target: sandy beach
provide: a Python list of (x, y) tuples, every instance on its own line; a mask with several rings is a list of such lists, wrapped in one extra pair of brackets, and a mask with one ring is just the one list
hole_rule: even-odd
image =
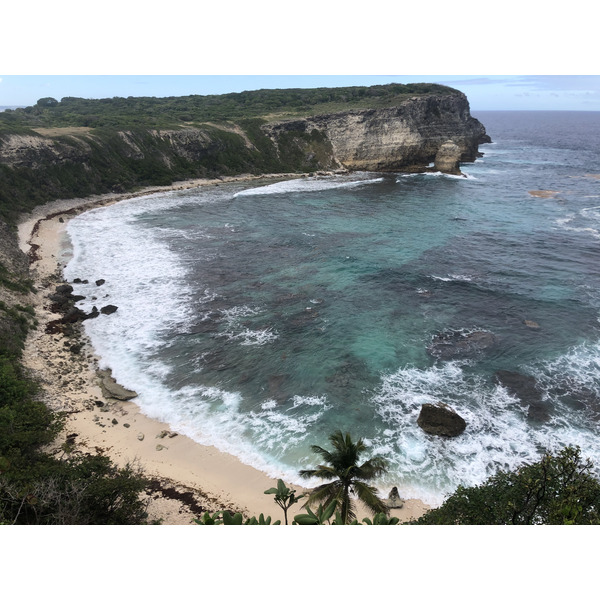
[[(18, 228), (20, 248), (30, 257), (30, 273), (37, 291), (32, 298), (39, 325), (28, 337), (23, 360), (24, 365), (41, 383), (44, 401), (53, 409), (66, 414), (64, 430), (58, 440), (57, 449), (69, 436), (75, 451), (104, 454), (120, 465), (135, 462), (153, 482), (149, 503), (149, 517), (170, 525), (189, 524), (206, 511), (213, 512), (225, 509), (242, 512), (246, 516), (271, 515), (274, 519), (283, 519), (282, 511), (264, 491), (276, 485), (276, 480), (213, 447), (202, 446), (186, 436), (170, 430), (169, 425), (146, 417), (133, 400), (123, 401), (108, 399), (103, 396), (97, 373), (98, 359), (82, 333), (83, 348), (77, 352), (71, 351), (72, 341), (61, 333), (46, 333), (46, 325), (59, 317), (51, 309), (47, 296), (63, 281), (61, 258), (68, 242), (65, 230), (69, 219), (85, 211), (137, 196), (241, 180), (266, 179), (262, 177), (247, 176), (214, 180), (193, 180), (159, 188), (155, 187), (128, 194), (109, 194), (87, 198), (56, 201), (37, 208), (31, 213), (23, 216)], [(401, 509), (392, 509), (391, 514), (405, 521), (423, 514), (429, 508), (419, 500), (409, 498)], [(302, 510), (297, 503), (290, 512), (290, 517)], [(359, 520), (368, 515), (359, 511)], [(282, 179), (282, 175), (268, 177)]]

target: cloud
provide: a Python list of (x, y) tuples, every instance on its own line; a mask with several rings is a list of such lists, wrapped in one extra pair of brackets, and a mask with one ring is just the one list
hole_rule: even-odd
[(439, 83), (450, 86), (455, 85), (479, 85), (502, 84), (509, 84), (515, 80), (513, 79), (504, 78), (478, 77), (471, 78), (452, 80), (447, 80)]
[(600, 92), (600, 76), (594, 75), (535, 75), (533, 76), (520, 76), (515, 80), (506, 83), (507, 85), (514, 86), (522, 86), (541, 91), (551, 91), (555, 92), (568, 91), (581, 91)]

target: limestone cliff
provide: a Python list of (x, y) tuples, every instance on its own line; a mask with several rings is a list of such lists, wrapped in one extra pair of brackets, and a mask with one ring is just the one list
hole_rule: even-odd
[(285, 132), (303, 129), (307, 132), (318, 131), (324, 132), (331, 144), (334, 158), (338, 165), (351, 170), (378, 171), (416, 170), (422, 169), (435, 159), (437, 152), (444, 143), (450, 140), (461, 149), (461, 161), (474, 161), (478, 154), (478, 145), (491, 141), (482, 124), (470, 115), (467, 98), (461, 94), (409, 98), (397, 107), (349, 111), (336, 114), (322, 115), (298, 121), (287, 121), (266, 125), (263, 128), (275, 142)]
[(370, 171), (424, 171), (445, 143), (451, 142), (460, 152), (450, 160), (436, 161), (440, 169), (457, 172), (457, 161), (473, 161), (477, 157), (479, 144), (490, 141), (482, 124), (470, 115), (467, 97), (453, 89), (451, 93), (438, 93), (394, 99), (390, 106), (374, 108), (355, 108), (302, 117), (240, 119), (236, 121), (193, 123), (161, 129), (144, 127), (128, 130), (116, 130), (111, 128), (71, 127), (37, 128), (15, 133), (0, 134), (0, 216), (12, 220), (15, 214), (49, 200), (82, 196), (113, 191), (122, 192), (141, 186), (169, 184), (177, 180), (227, 175), (306, 172), (339, 169)]

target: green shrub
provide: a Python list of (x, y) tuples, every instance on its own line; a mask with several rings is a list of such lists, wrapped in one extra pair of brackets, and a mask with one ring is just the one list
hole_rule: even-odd
[(479, 486), (469, 487), (460, 486), (439, 508), (430, 511), (414, 523), (418, 524), (463, 524), (482, 525), (505, 524), (600, 524), (600, 483), (593, 473), (594, 467), (590, 460), (584, 460), (578, 447), (569, 446), (555, 455), (547, 454), (538, 462), (524, 466), (514, 471), (501, 471)]

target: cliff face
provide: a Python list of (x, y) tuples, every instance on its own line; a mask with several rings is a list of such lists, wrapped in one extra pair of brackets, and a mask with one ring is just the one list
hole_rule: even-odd
[(169, 184), (177, 180), (225, 175), (302, 172), (338, 169), (373, 171), (423, 171), (433, 161), (443, 144), (450, 141), (460, 150), (457, 160), (474, 161), (478, 154), (478, 145), (490, 141), (482, 124), (470, 116), (468, 101), (462, 93), (409, 97), (387, 108), (359, 109), (274, 122), (249, 119), (233, 123), (213, 123), (169, 129), (140, 129), (133, 131), (113, 131), (83, 127), (39, 129), (23, 134), (5, 134), (0, 137), (0, 217), (13, 218), (16, 213), (52, 199), (78, 197), (112, 191), (125, 191), (140, 186)]
[(446, 141), (451, 140), (461, 148), (461, 161), (474, 161), (478, 154), (478, 145), (491, 141), (481, 123), (470, 115), (468, 101), (464, 95), (412, 97), (398, 106), (383, 109), (355, 110), (337, 114), (320, 116), (298, 121), (284, 122), (264, 126), (270, 137), (276, 140), (284, 133), (299, 128), (301, 122), (308, 133), (315, 130), (324, 132), (331, 143), (334, 159), (339, 165), (351, 170), (378, 171), (391, 171), (422, 168), (433, 161), (439, 149)]

